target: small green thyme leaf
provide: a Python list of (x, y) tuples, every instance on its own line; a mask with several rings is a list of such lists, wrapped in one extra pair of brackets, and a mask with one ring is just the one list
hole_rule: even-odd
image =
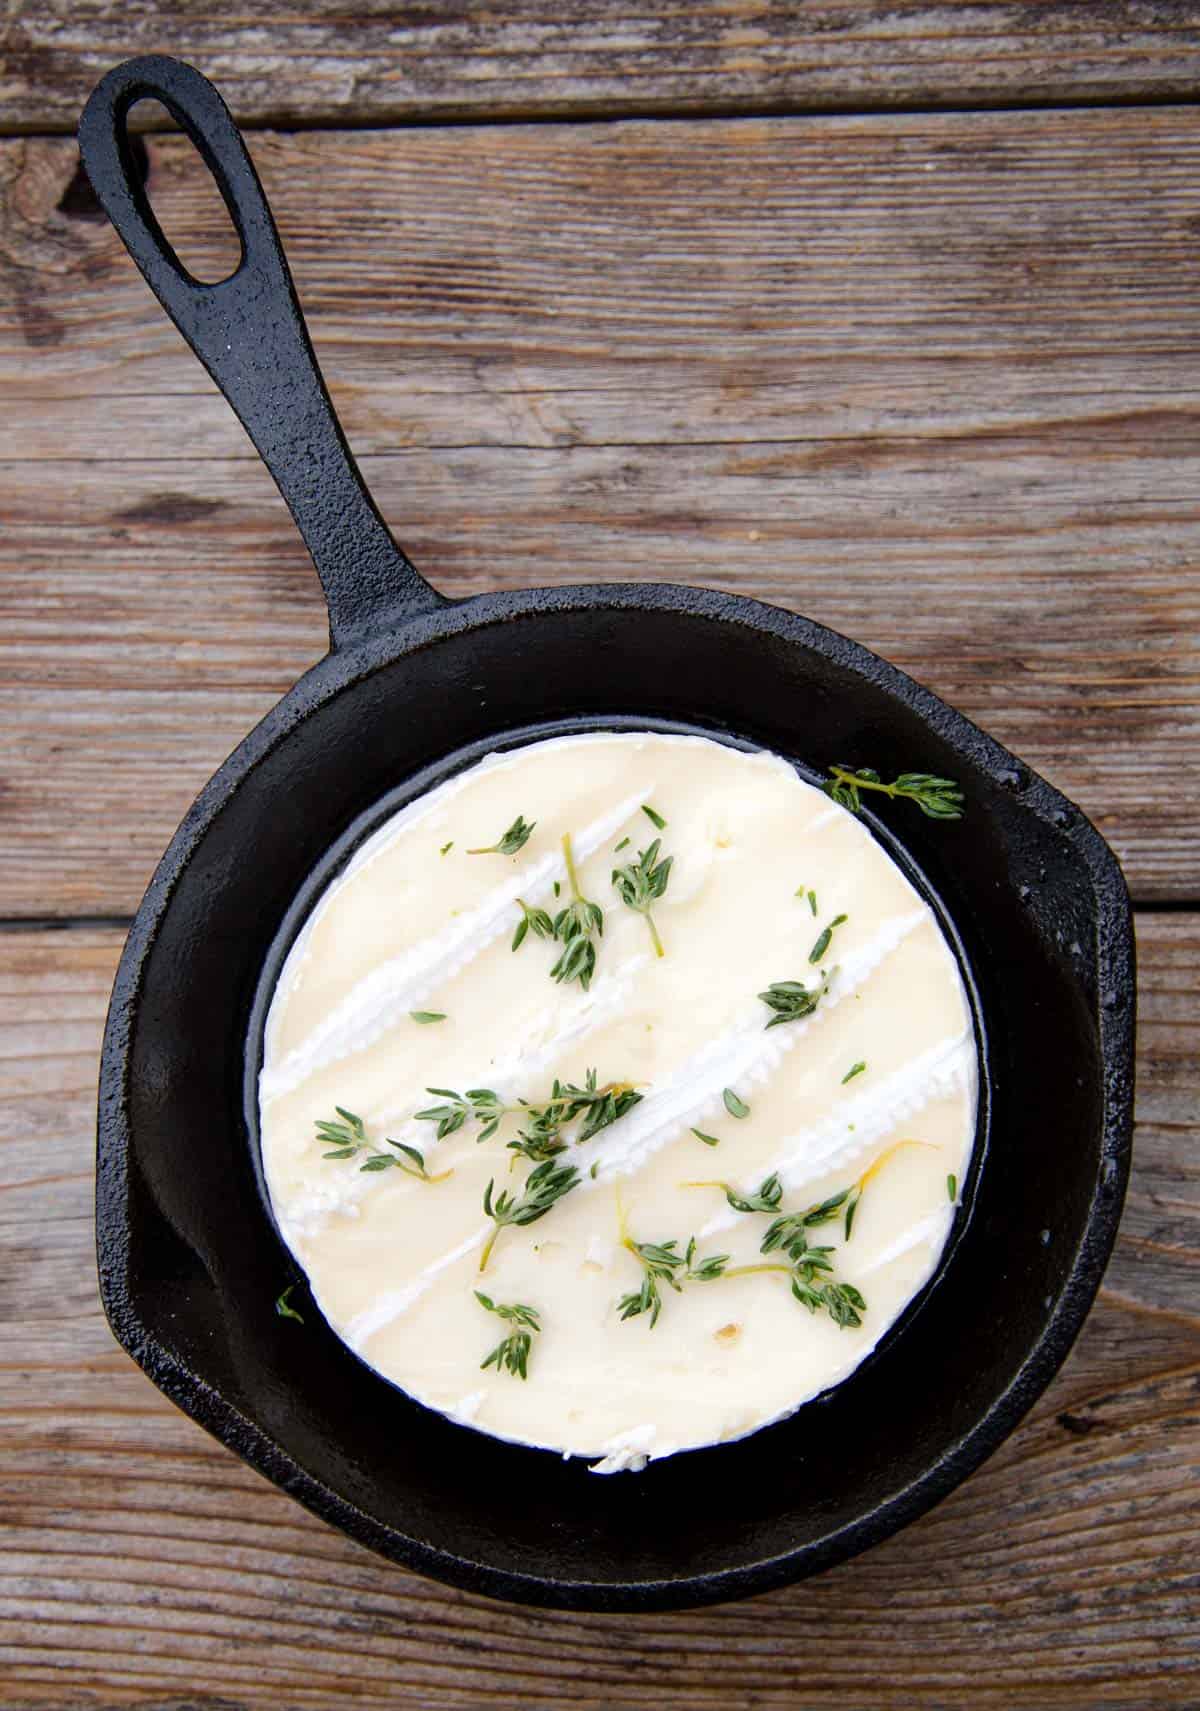
[(820, 962), (828, 950), (834, 930), (848, 919), (847, 915), (841, 913), (820, 933), (809, 954), (810, 964), (816, 964)]
[(304, 1324), (303, 1316), (291, 1306), (289, 1299), (297, 1285), (293, 1283), (283, 1290), (274, 1303), (275, 1311), (279, 1316)]
[(867, 1065), (865, 1061), (861, 1060), (852, 1065), (842, 1079), (841, 1085), (844, 1085), (857, 1076), (866, 1071)]
[(442, 846), (439, 853), (444, 857), (453, 847), (453, 839)]
[(651, 821), (656, 828), (661, 831), (666, 827), (668, 823), (666, 819), (650, 805), (644, 804), (642, 807), (642, 811)]
[(614, 853), (618, 853), (629, 845), (631, 840), (627, 835), (614, 848)]
[(815, 917), (818, 912), (818, 904), (815, 891), (810, 889), (808, 893), (808, 898), (811, 914)]
[(419, 1024), (429, 1024), (441, 1022), (447, 1019), (446, 1013), (427, 1011), (410, 1011), (410, 1019)]
[(498, 853), (507, 856), (516, 855), (528, 841), (536, 826), (536, 822), (530, 823), (525, 822), (522, 816), (518, 816), (497, 842), (490, 846), (468, 849), (467, 854)]
[(714, 1147), (720, 1144), (719, 1137), (712, 1135), (693, 1127), (690, 1131), (695, 1137), (707, 1146)]
[(958, 1190), (957, 1179), (954, 1174), (948, 1174), (946, 1181), (948, 1197), (952, 1204), (957, 1201), (957, 1194)]
[(723, 1091), (722, 1097), (726, 1109), (734, 1118), (741, 1119), (747, 1118), (750, 1114), (750, 1107), (737, 1094), (732, 1088), (726, 1087)]

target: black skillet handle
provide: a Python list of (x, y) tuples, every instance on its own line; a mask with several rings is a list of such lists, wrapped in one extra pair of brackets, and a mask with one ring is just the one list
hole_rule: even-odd
[[(82, 159), (95, 192), (148, 284), (237, 413), (286, 500), (318, 570), (329, 610), (331, 645), (337, 647), (377, 629), (450, 603), (425, 581), (398, 547), (365, 487), (334, 411), (316, 360), (271, 213), (240, 133), (218, 92), (196, 69), (168, 56), (131, 59), (106, 75), (88, 100), (78, 129)], [(131, 150), (127, 126), (129, 110), (141, 98), (154, 98), (165, 106), (198, 149), (218, 184), (242, 245), (241, 263), (229, 277), (215, 285), (198, 282), (183, 267), (155, 219)]]

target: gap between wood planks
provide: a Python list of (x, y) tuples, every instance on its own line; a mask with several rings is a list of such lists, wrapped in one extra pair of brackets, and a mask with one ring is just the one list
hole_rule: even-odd
[[(300, 120), (285, 110), (235, 118), (242, 133), (271, 132), (287, 136), (326, 131), (377, 132), (642, 123), (684, 123), (774, 119), (798, 120), (836, 117), (875, 118), (1133, 109), (1194, 109), (1200, 94), (1199, 86), (1185, 94), (1145, 92), (987, 100), (933, 102), (921, 100), (874, 103), (835, 99), (804, 102), (742, 100), (650, 103), (565, 103), (560, 107), (544, 104), (492, 113), (465, 108), (434, 113), (359, 116), (341, 110)], [(74, 125), (31, 126), (0, 123), (0, 140), (51, 140), (74, 134)], [(171, 134), (180, 128), (165, 118), (138, 121), (129, 127), (134, 134)], [(90, 89), (81, 94), (80, 111)]]

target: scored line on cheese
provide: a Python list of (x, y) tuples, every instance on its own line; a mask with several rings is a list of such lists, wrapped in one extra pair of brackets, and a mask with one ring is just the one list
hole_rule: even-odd
[[(565, 861), (560, 853), (550, 853), (493, 888), (482, 903), (438, 934), (428, 936), (357, 983), (348, 995), (276, 1069), (262, 1071), (259, 1096), (265, 1103), (300, 1086), (313, 1071), (371, 1045), (404, 1014), (421, 1005), (438, 986), (461, 971), (501, 935), (513, 931), (513, 907), (519, 895), (541, 902), (551, 896), (554, 883), (566, 877)], [(581, 858), (591, 855), (631, 818), (654, 790), (651, 784), (584, 828), (575, 841)], [(301, 936), (289, 957), (303, 955), (305, 934)]]
[[(933, 1100), (957, 1087), (965, 1089), (973, 1084), (975, 1061), (973, 1036), (966, 1031), (944, 1040), (873, 1087), (850, 1099), (840, 1099), (836, 1112), (784, 1140), (777, 1155), (756, 1173), (756, 1178), (777, 1173), (787, 1191), (798, 1192), (836, 1168), (847, 1168), (893, 1133), (898, 1123), (907, 1123)], [(737, 1225), (739, 1214), (729, 1209), (711, 1217), (699, 1232), (705, 1237)], [(733, 1185), (747, 1191), (752, 1184), (744, 1178)]]
[[(537, 1051), (525, 1055), (517, 1051), (488, 1069), (488, 1084), (507, 1101), (530, 1095), (565, 1051), (583, 1046), (595, 1031), (615, 1016), (629, 999), (636, 974), (650, 960), (644, 953), (628, 958), (616, 969), (602, 973), (563, 1024)], [(427, 1136), (427, 1128), (410, 1120), (415, 1107), (428, 1103), (428, 1088), (420, 1096), (379, 1111), (378, 1122), (385, 1124), (403, 1122), (402, 1138)], [(529, 1029), (537, 1034), (540, 1016)]]
[(424, 1294), (439, 1274), (482, 1246), (488, 1234), (488, 1225), (480, 1227), (451, 1251), (441, 1256), (403, 1287), (383, 1294), (371, 1308), (355, 1317), (346, 1328), (346, 1337), (352, 1347), (359, 1349), (379, 1330), (394, 1320)]
[[(649, 1090), (640, 1105), (613, 1130), (607, 1130), (575, 1151), (585, 1173), (595, 1161), (601, 1166), (600, 1182), (615, 1173), (629, 1174), (694, 1123), (698, 1123), (721, 1106), (723, 1090), (741, 1081), (761, 1088), (782, 1061), (813, 1028), (822, 1025), (840, 1001), (863, 989), (884, 960), (925, 918), (921, 911), (890, 920), (867, 946), (831, 975), (827, 994), (820, 1008), (810, 1017), (786, 1029), (764, 1029), (760, 1003), (747, 1007), (747, 1020), (721, 1038), (707, 1040), (664, 1084)], [(589, 1187), (593, 1180), (586, 1174), (582, 1187)]]

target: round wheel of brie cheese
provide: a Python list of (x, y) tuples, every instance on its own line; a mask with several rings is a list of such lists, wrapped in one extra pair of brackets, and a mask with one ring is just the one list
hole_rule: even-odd
[(617, 732), (556, 738), (492, 756), (397, 812), (362, 846), (316, 904), (284, 963), (269, 1009), (259, 1090), (262, 1160), (275, 1218), (330, 1326), (365, 1362), (421, 1403), (491, 1435), (592, 1460), (605, 1473), (745, 1435), (784, 1416), (853, 1372), (937, 1269), (974, 1144), (978, 1074), (974, 1028), (957, 962), (930, 908), (860, 820), (775, 757), (693, 737)]

